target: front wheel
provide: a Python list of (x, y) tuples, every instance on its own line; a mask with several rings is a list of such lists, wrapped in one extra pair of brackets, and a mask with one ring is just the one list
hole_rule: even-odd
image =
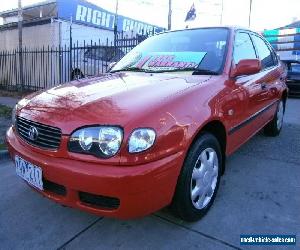
[(219, 186), (222, 164), (222, 155), (219, 143), (215, 136), (209, 133), (203, 133), (195, 142), (190, 149), (186, 158), (179, 177), (175, 193), (171, 207), (176, 215), (187, 221), (196, 221), (205, 215), (211, 206), (216, 196), (217, 190)]
[(276, 113), (272, 121), (271, 121), (265, 126), (264, 131), (265, 135), (274, 137), (279, 135), (281, 131), (283, 124), (283, 120), (285, 108), (283, 100), (280, 100), (279, 104), (278, 105)]

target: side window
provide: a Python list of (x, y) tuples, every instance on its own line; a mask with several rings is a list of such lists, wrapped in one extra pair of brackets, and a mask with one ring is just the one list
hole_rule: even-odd
[(265, 68), (267, 68), (276, 65), (276, 63), (274, 60), (274, 58), (271, 51), (264, 41), (259, 37), (255, 35), (252, 35), (252, 38), (258, 53), (259, 58), (261, 61), (263, 70)]
[(238, 64), (239, 61), (245, 59), (256, 59), (256, 53), (249, 35), (247, 33), (243, 33), (241, 32), (236, 34), (234, 46), (234, 51), (233, 56), (235, 64)]

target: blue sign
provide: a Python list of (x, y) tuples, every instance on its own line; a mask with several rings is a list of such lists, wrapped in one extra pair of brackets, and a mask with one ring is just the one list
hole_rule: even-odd
[[(83, 0), (57, 0), (58, 12), (58, 18), (66, 20), (71, 20), (75, 23), (79, 23), (113, 31), (115, 24), (115, 14), (95, 5), (90, 3)], [(132, 31), (140, 35), (150, 35), (158, 33), (164, 31), (164, 28), (159, 27), (119, 15), (117, 18), (117, 32), (125, 32)]]

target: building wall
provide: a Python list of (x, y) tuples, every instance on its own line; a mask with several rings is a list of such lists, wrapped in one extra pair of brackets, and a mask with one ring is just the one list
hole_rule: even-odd
[[(59, 24), (55, 22), (41, 25), (37, 25), (29, 27), (23, 27), (23, 46), (29, 49), (38, 48), (45, 46), (55, 47), (59, 45)], [(0, 30), (0, 51), (6, 50), (13, 50), (18, 48), (18, 28), (12, 28), (14, 29)]]
[[(99, 38), (101, 42), (101, 43), (106, 44), (106, 40), (108, 39), (109, 44), (113, 43), (114, 39), (114, 32), (112, 31), (96, 28), (84, 25), (81, 25), (73, 23), (72, 26), (72, 37), (73, 43), (77, 43), (78, 40), (78, 45), (81, 46), (84, 44), (84, 40), (86, 43), (90, 43), (91, 41), (99, 43)], [(64, 46), (69, 46), (70, 42), (70, 22), (65, 21), (61, 21), (61, 45)]]
[(18, 22), (18, 16), (11, 16), (3, 18), (3, 24), (13, 23), (14, 22)]
[[(70, 41), (70, 22), (58, 20), (48, 24), (38, 25), (33, 26), (29, 27), (23, 27), (23, 43), (24, 47), (31, 49), (36, 48), (40, 48), (44, 46), (56, 47), (60, 45), (69, 47)], [(85, 25), (73, 24), (72, 27), (72, 35), (73, 43), (78, 43), (80, 47), (84, 44), (84, 40), (88, 45), (92, 41), (98, 44), (100, 38), (101, 44), (106, 44), (107, 40), (109, 44), (112, 44), (114, 40), (114, 32), (112, 31), (91, 27)], [(12, 28), (14, 29), (0, 30), (0, 51), (14, 50), (18, 48), (18, 28)]]
[(291, 28), (287, 28), (270, 30), (264, 30), (263, 34), (280, 56), (281, 60), (299, 60), (300, 52), (300, 28)]

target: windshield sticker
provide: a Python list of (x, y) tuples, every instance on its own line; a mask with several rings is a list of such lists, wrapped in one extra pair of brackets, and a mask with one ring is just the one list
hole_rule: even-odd
[(124, 57), (120, 61), (118, 64), (118, 67), (121, 68), (128, 68), (135, 67), (134, 65), (139, 61), (142, 59), (142, 53), (138, 52), (132, 52), (130, 53)]
[(148, 70), (159, 69), (167, 70), (180, 69), (197, 68), (205, 56), (207, 52), (155, 52), (144, 55), (142, 55), (138, 61), (131, 66), (141, 69), (150, 69)]

